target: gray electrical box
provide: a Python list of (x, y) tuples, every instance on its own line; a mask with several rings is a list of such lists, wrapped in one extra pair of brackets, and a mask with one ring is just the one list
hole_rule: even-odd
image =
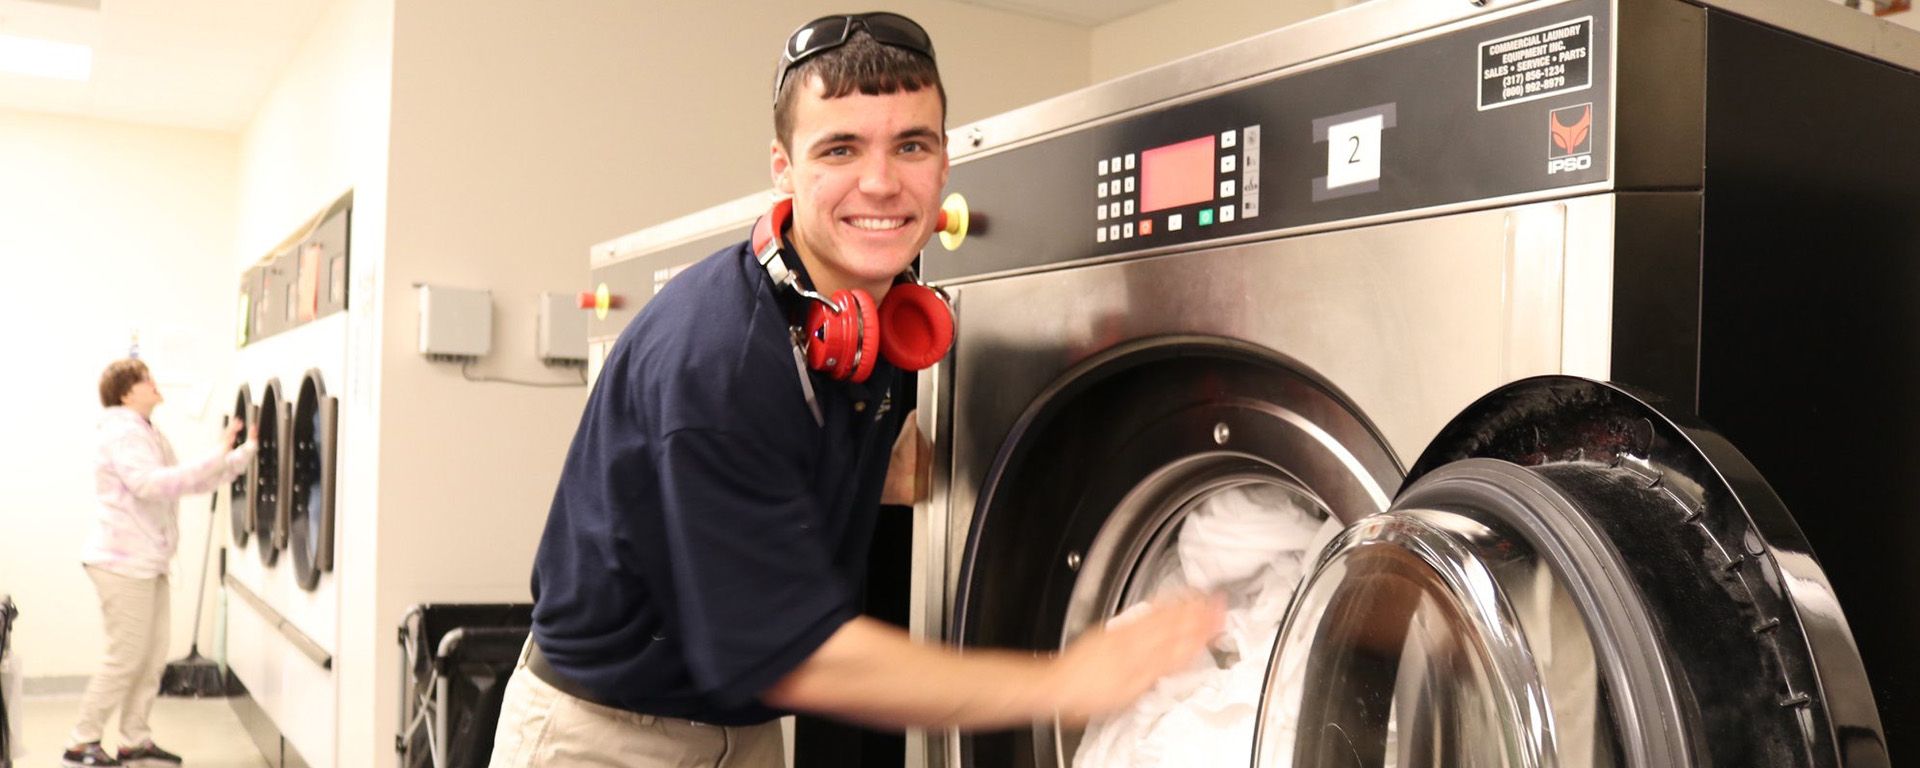
[(572, 294), (551, 292), (541, 294), (537, 315), (536, 348), (538, 356), (549, 365), (580, 366), (586, 363), (587, 310), (579, 309)]
[(418, 287), (419, 351), (431, 359), (470, 359), (485, 356), (491, 349), (491, 291), (422, 285)]

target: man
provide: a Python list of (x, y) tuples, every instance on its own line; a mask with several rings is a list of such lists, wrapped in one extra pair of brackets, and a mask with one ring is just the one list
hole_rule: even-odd
[(920, 438), (891, 406), (902, 372), (884, 359), (857, 383), (798, 366), (791, 328), (824, 298), (864, 291), (881, 305), (934, 232), (947, 169), (944, 96), (927, 34), (904, 16), (880, 13), (820, 18), (794, 32), (777, 73), (771, 167), (776, 190), (791, 197), (791, 227), (773, 233), (798, 286), (782, 286), (746, 242), (718, 252), (681, 273), (644, 308), (611, 350), (570, 450), (535, 563), (533, 634), (507, 690), (493, 760), (495, 768), (589, 764), (779, 766), (784, 752), (776, 717), (799, 710), (884, 727), (1002, 728), (1056, 716), (1073, 723), (1128, 704), (1163, 675), (1191, 662), (1220, 624), (1220, 606), (1198, 599), (1163, 604), (1124, 628), (1088, 634), (1054, 660), (980, 650), (965, 655), (915, 644), (899, 629), (857, 614), (856, 600), (878, 502), (914, 502)]
[[(83, 547), (81, 560), (100, 597), (106, 636), (106, 658), (101, 671), (91, 678), (81, 701), (81, 712), (61, 759), (66, 768), (110, 768), (116, 766), (179, 766), (182, 758), (153, 744), (148, 720), (163, 673), (170, 634), (170, 564), (178, 544), (178, 496), (213, 491), (245, 469), (257, 451), (256, 431), (249, 429), (246, 442), (229, 450), (243, 425), (237, 420), (227, 424), (220, 451), (190, 464), (179, 465), (169, 441), (151, 423), (153, 411), (164, 399), (145, 363), (130, 357), (110, 364), (101, 375), (98, 391), (105, 410), (97, 427), (98, 445), (94, 461), (98, 525)], [(119, 713), (120, 747), (110, 756), (100, 744), (107, 722), (116, 709)]]

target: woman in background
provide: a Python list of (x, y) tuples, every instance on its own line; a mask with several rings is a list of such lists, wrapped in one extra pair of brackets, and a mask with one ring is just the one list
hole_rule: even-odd
[[(105, 411), (97, 427), (98, 446), (95, 458), (97, 526), (83, 547), (81, 561), (100, 594), (107, 644), (103, 669), (91, 679), (82, 700), (80, 717), (63, 755), (63, 765), (73, 768), (109, 766), (179, 766), (182, 758), (155, 746), (147, 723), (167, 656), (170, 631), (170, 564), (178, 544), (177, 501), (181, 495), (213, 491), (245, 469), (257, 450), (254, 430), (249, 429), (246, 443), (183, 466), (178, 464), (170, 442), (150, 423), (153, 411), (164, 399), (146, 365), (137, 359), (121, 359), (108, 366), (100, 378), (99, 393)], [(100, 744), (106, 722), (114, 711), (119, 710), (121, 737), (116, 755), (109, 755)], [(232, 446), (242, 423), (229, 422), (221, 446)]]

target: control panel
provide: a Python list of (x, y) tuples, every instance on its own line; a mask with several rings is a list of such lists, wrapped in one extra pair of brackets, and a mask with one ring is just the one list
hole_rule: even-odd
[[(1404, 41), (1342, 60), (1300, 67), (1073, 129), (1030, 143), (1000, 136), (1009, 147), (957, 159), (947, 188), (969, 199), (987, 226), (953, 254), (931, 253), (921, 274), (936, 283), (1109, 256), (1239, 238), (1294, 228), (1412, 212), (1607, 182), (1611, 171), (1611, 12), (1607, 0), (1575, 0)], [(1101, 88), (1129, 88), (1125, 79)]]
[(1212, 225), (1259, 216), (1259, 125), (1251, 125), (1095, 161), (1097, 172), (1094, 242), (1100, 244), (1138, 239), (1143, 244), (1163, 240), (1170, 241), (1190, 228), (1197, 233)]

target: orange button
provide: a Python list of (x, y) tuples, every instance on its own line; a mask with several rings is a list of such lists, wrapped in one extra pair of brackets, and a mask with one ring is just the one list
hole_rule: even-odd
[(1139, 222), (1138, 232), (1142, 236), (1152, 235), (1153, 231), (1153, 219), (1145, 219)]

